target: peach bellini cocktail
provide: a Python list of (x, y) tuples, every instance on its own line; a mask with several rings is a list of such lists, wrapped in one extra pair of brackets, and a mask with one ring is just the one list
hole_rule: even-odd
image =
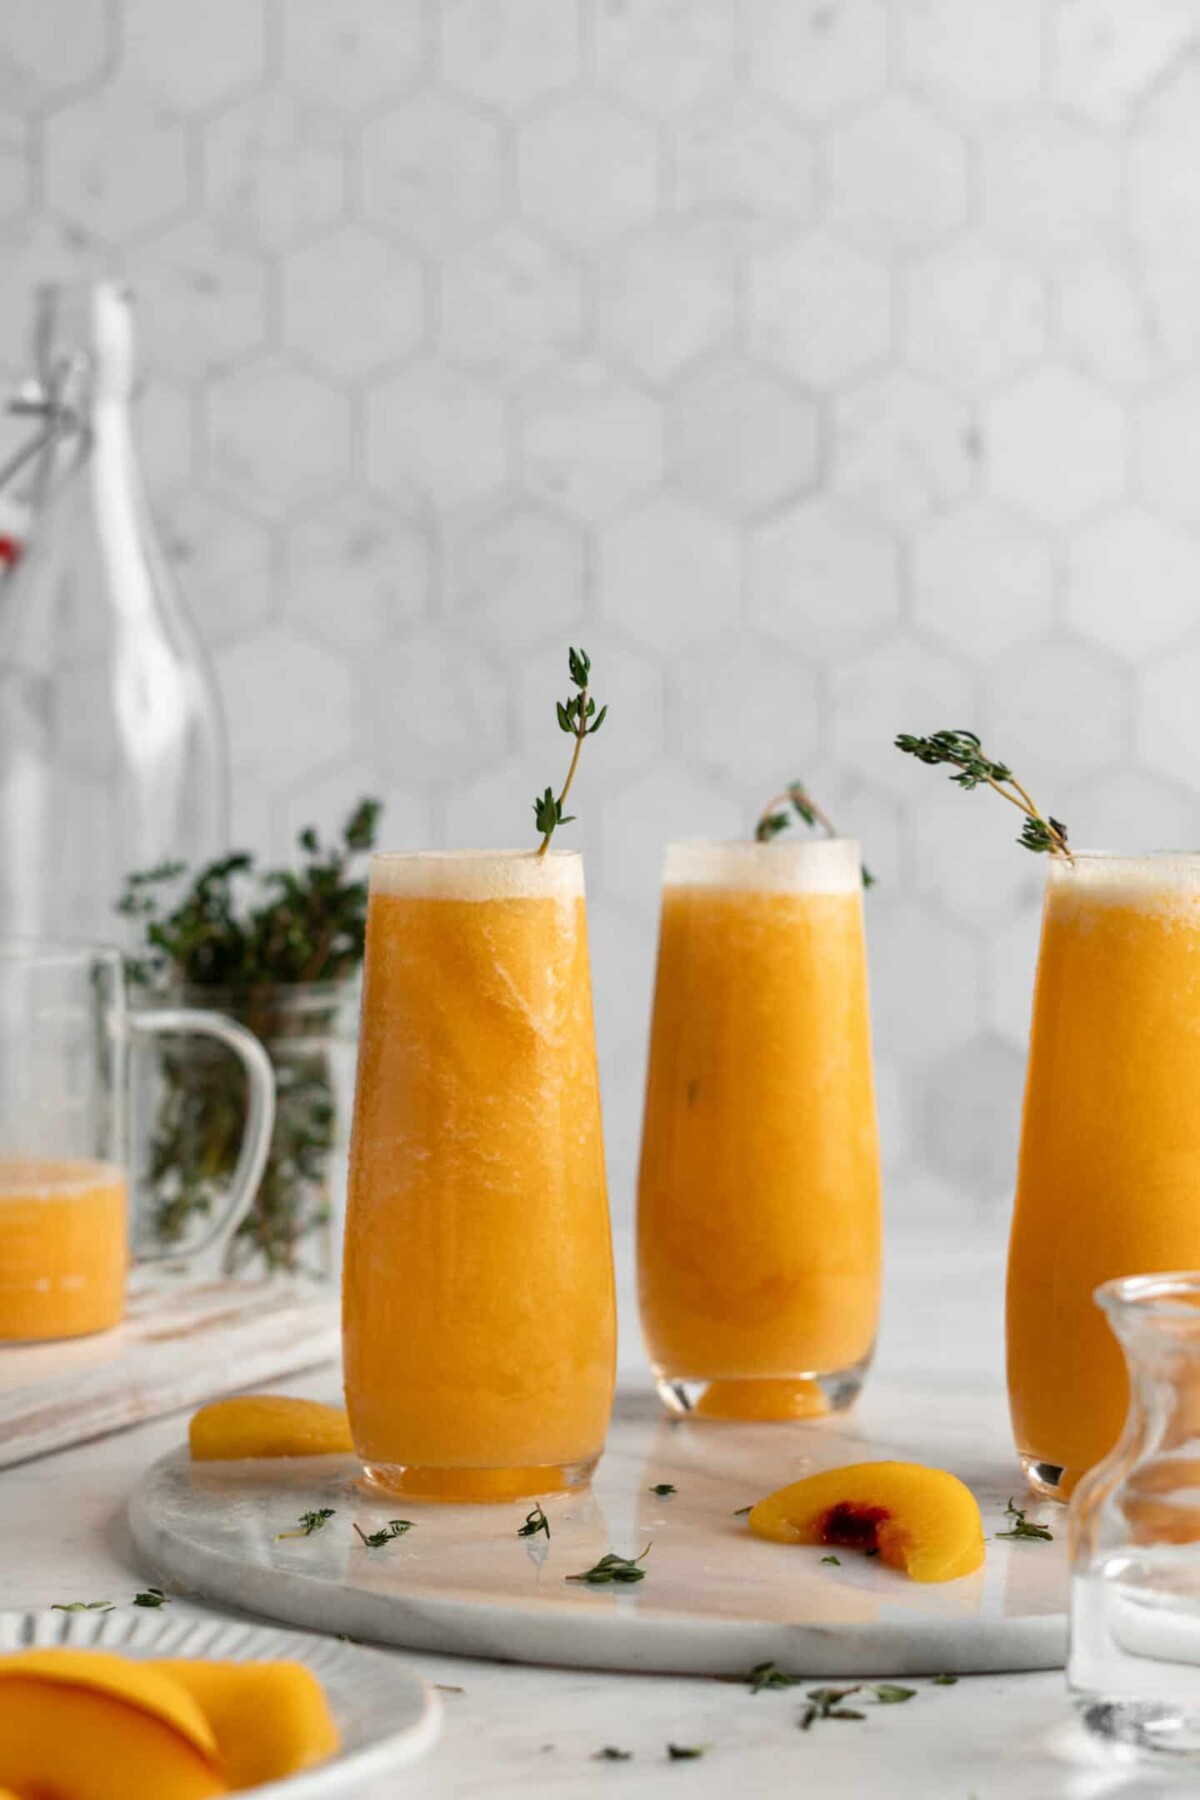
[(854, 1400), (870, 1360), (877, 1326), (881, 1253), (880, 1176), (871, 1054), (860, 857), (854, 841), (675, 844), (667, 849), (639, 1187), (638, 1252), (642, 1322), (660, 1393), (669, 1408), (714, 1418), (787, 1419), (839, 1408)]

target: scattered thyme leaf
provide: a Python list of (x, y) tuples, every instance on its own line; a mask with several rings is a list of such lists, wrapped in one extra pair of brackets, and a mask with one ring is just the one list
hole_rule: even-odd
[(135, 1594), (132, 1604), (137, 1607), (152, 1608), (160, 1608), (164, 1605), (172, 1603), (162, 1590), (156, 1587), (150, 1587), (145, 1591)]
[(401, 1536), (413, 1528), (414, 1522), (402, 1519), (389, 1520), (385, 1527), (371, 1533), (364, 1533), (357, 1522), (353, 1522), (353, 1528), (360, 1538), (365, 1547), (380, 1547)]
[(682, 1745), (669, 1742), (666, 1747), (669, 1761), (682, 1761), (699, 1759), (705, 1755), (709, 1746), (705, 1745), (698, 1746)]
[(754, 1695), (765, 1690), (784, 1689), (803, 1684), (805, 1677), (797, 1674), (790, 1674), (778, 1669), (773, 1661), (766, 1661), (753, 1667), (746, 1678)]
[(1051, 815), (1043, 815), (1009, 766), (988, 757), (983, 751), (979, 737), (971, 731), (942, 729), (924, 737), (901, 733), (894, 739), (895, 747), (930, 766), (947, 766), (957, 771), (949, 776), (952, 782), (967, 791), (986, 784), (1026, 815), (1017, 842), (1027, 849), (1039, 853), (1048, 853), (1072, 859), (1066, 826)]
[(610, 1745), (606, 1745), (592, 1755), (592, 1760), (615, 1762), (622, 1762), (633, 1759), (633, 1752)]
[(931, 1685), (946, 1686), (955, 1685), (958, 1683), (959, 1677), (955, 1675), (947, 1674), (940, 1674), (931, 1678)]
[(917, 1693), (916, 1689), (892, 1683), (871, 1684), (870, 1690), (879, 1704), (886, 1705), (903, 1703), (912, 1699)]
[(569, 678), (576, 691), (564, 702), (556, 702), (556, 715), (560, 729), (574, 738), (574, 747), (566, 778), (557, 798), (549, 785), (533, 802), (536, 828), (543, 835), (536, 854), (542, 858), (547, 852), (556, 827), (573, 821), (575, 815), (565, 815), (563, 808), (576, 773), (584, 739), (599, 730), (607, 714), (607, 705), (598, 710), (589, 690), (591, 663), (586, 651), (570, 647), (568, 653)]
[(1011, 1496), (1005, 1510), (1006, 1516), (1014, 1520), (1011, 1528), (994, 1534), (996, 1538), (1005, 1539), (1041, 1541), (1053, 1541), (1053, 1534), (1045, 1525), (1027, 1520), (1026, 1511), (1016, 1507)]
[(822, 1687), (807, 1691), (808, 1703), (799, 1721), (800, 1729), (808, 1731), (815, 1722), (829, 1719), (859, 1721), (865, 1719), (865, 1713), (841, 1705), (843, 1701), (861, 1691), (861, 1683), (841, 1689)]
[(654, 1485), (648, 1490), (654, 1495), (661, 1498), (673, 1497), (677, 1492), (677, 1488), (672, 1484), (663, 1482)]
[(549, 1541), (551, 1534), (549, 1521), (540, 1503), (535, 1503), (534, 1507), (527, 1515), (525, 1522), (517, 1531), (518, 1537), (523, 1538), (532, 1537), (541, 1531)]
[(434, 1683), (433, 1686), (439, 1691), (454, 1694), (464, 1694), (466, 1689), (458, 1685), (439, 1683)]
[[(803, 782), (797, 780), (790, 783), (786, 789), (772, 798), (761, 813), (755, 828), (755, 840), (761, 843), (771, 842), (790, 827), (793, 814), (811, 829), (820, 829), (828, 839), (838, 838), (839, 834), (831, 819), (813, 799)], [(876, 885), (876, 878), (864, 864), (861, 872), (862, 886), (868, 889)]]
[(104, 1612), (114, 1609), (114, 1603), (106, 1601), (93, 1601), (89, 1602), (76, 1601), (69, 1603), (53, 1603), (49, 1610), (57, 1610), (65, 1612), (90, 1611)]
[(310, 1536), (325, 1526), (329, 1519), (335, 1516), (335, 1508), (322, 1508), (317, 1510), (303, 1513), (299, 1516), (298, 1528), (276, 1534), (276, 1541)]
[(829, 1554), (824, 1556), (820, 1559), (821, 1563), (841, 1567), (841, 1559), (835, 1554)]
[(751, 1504), (739, 1508), (735, 1510), (732, 1516), (739, 1517), (748, 1515), (753, 1509), (753, 1505)]
[(596, 1585), (637, 1583), (644, 1579), (646, 1571), (639, 1566), (649, 1553), (651, 1546), (649, 1542), (641, 1555), (635, 1558), (627, 1558), (613, 1552), (606, 1553), (591, 1569), (565, 1577), (566, 1581)]

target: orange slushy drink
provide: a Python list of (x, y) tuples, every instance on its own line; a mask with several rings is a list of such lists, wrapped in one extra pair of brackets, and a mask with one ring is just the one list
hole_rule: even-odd
[(126, 1182), (120, 1170), (110, 1164), (84, 1159), (54, 1159), (0, 1155), (0, 1340), (36, 1341), (87, 1335), (114, 1327), (123, 1317), (127, 1268)]
[(571, 852), (378, 855), (372, 859), (361, 1030), (342, 1290), (346, 1399), (357, 1452), (372, 1482), (394, 1493), (461, 1500), (499, 1499), (569, 1488), (586, 1480), (604, 1445), (614, 1383), (615, 1309), (581, 858)]
[(668, 1405), (712, 1417), (772, 1419), (803, 1416), (849, 1404), (861, 1385), (876, 1333), (880, 1277), (880, 1186), (858, 846), (848, 839), (826, 841), (672, 845), (666, 861), (639, 1189), (639, 1274), (642, 1321), (661, 1394)]
[(1089, 855), (1049, 859), (1008, 1276), (1008, 1379), (1015, 1440), (1030, 1483), (1038, 1493), (1063, 1498), (1117, 1440), (1129, 1395), (1122, 1353), (1092, 1297), (1095, 1286), (1114, 1277), (1200, 1267), (1200, 855), (1160, 853), (1139, 856)]

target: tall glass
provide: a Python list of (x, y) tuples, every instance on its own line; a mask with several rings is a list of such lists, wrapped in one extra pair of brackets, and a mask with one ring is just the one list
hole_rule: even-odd
[(385, 1491), (417, 1497), (480, 1500), (544, 1494), (586, 1482), (604, 1445), (614, 1385), (615, 1309), (581, 858), (573, 853), (474, 852), (376, 856), (372, 859), (343, 1281), (346, 1398), (356, 1449), (370, 1479)]
[(1080, 1476), (1107, 1454), (1120, 1433), (1129, 1398), (1121, 1351), (1091, 1300), (1094, 1289), (1113, 1278), (1200, 1266), (1200, 855), (1160, 853), (1141, 855), (1087, 854), (1049, 859), (1008, 1275), (1008, 1380), (1015, 1442), (1030, 1485), (1040, 1495), (1066, 1499)]
[(661, 1397), (669, 1408), (710, 1417), (785, 1419), (850, 1405), (869, 1366), (877, 1325), (881, 1259), (880, 1185), (858, 845), (837, 841), (674, 844), (666, 858), (639, 1190), (638, 1249), (642, 1321)]

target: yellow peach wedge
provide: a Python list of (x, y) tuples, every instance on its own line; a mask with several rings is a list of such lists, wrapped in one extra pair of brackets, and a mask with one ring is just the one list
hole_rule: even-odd
[(132, 1794), (154, 1795), (154, 1800), (211, 1800), (230, 1791), (219, 1769), (216, 1737), (194, 1698), (166, 1675), (144, 1663), (96, 1651), (47, 1648), (0, 1657), (0, 1782), (24, 1796), (53, 1796), (55, 1800), (129, 1800)]
[(354, 1449), (345, 1410), (311, 1400), (275, 1395), (247, 1395), (213, 1402), (199, 1409), (189, 1421), (189, 1452), (194, 1460), (225, 1460), (346, 1454)]
[(319, 1680), (306, 1668), (294, 1662), (253, 1663), (173, 1659), (150, 1664), (184, 1688), (200, 1706), (215, 1735), (222, 1768), (233, 1788), (240, 1790), (283, 1778), (325, 1760), (337, 1750), (340, 1739)]
[(760, 1536), (778, 1542), (877, 1552), (883, 1562), (920, 1582), (942, 1582), (968, 1575), (983, 1564), (985, 1552), (981, 1517), (975, 1497), (958, 1478), (943, 1470), (900, 1461), (882, 1461), (825, 1470), (780, 1489), (757, 1503), (749, 1514), (750, 1529)]

